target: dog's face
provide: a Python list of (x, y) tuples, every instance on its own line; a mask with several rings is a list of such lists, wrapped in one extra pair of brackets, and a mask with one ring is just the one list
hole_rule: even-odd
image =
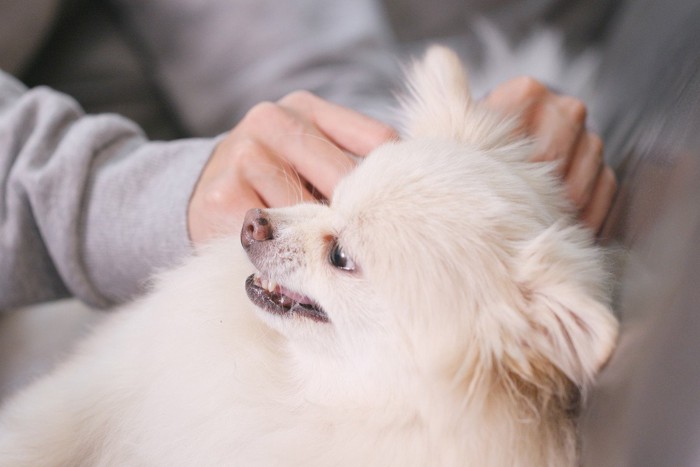
[[(573, 386), (585, 390), (613, 348), (618, 326), (606, 304), (606, 279), (599, 252), (593, 245), (593, 236), (572, 220), (561, 184), (549, 167), (528, 163), (529, 145), (513, 136), (512, 123), (477, 106), (469, 96), (467, 80), (458, 57), (443, 48), (430, 51), (408, 79), (412, 94), (404, 103), (406, 140), (381, 146), (339, 184), (329, 205), (308, 205), (249, 213), (240, 239), (260, 274), (247, 280), (248, 295), (259, 308), (264, 320), (286, 337), (299, 377), (323, 393), (339, 394), (369, 389), (371, 397), (403, 391), (434, 391), (432, 400), (470, 397), (476, 391), (487, 393), (497, 387), (520, 401), (566, 400)], [(447, 402), (447, 407), (466, 406)]]
[[(380, 379), (406, 367), (428, 362), (430, 353), (439, 354), (440, 366), (447, 361), (444, 349), (460, 341), (470, 341), (468, 324), (472, 314), (464, 300), (471, 300), (478, 285), (468, 283), (468, 277), (488, 275), (482, 270), (491, 260), (469, 244), (485, 243), (470, 238), (483, 235), (469, 213), (482, 215), (484, 209), (476, 204), (483, 201), (482, 181), (469, 182), (469, 171), (462, 162), (470, 160), (478, 166), (478, 156), (455, 144), (444, 142), (442, 146), (420, 142), (405, 142), (386, 145), (379, 149), (338, 187), (329, 205), (299, 205), (290, 208), (250, 211), (240, 238), (259, 274), (249, 277), (246, 287), (250, 298), (261, 310), (263, 319), (289, 339), (304, 361), (326, 361), (341, 374), (346, 367), (348, 377)], [(437, 149), (441, 162), (431, 166), (435, 159)], [(480, 191), (473, 201), (468, 196)]]
[(339, 185), (329, 205), (300, 205), (291, 208), (251, 211), (241, 233), (242, 242), (259, 273), (247, 281), (248, 296), (258, 307), (264, 320), (287, 338), (305, 379), (321, 373), (324, 384), (338, 384), (321, 390), (344, 391), (386, 384), (386, 390), (399, 384), (443, 381), (452, 388), (470, 386), (476, 374), (514, 373), (519, 379), (555, 374), (582, 386), (609, 355), (616, 329), (601, 298), (596, 254), (580, 253), (588, 237), (580, 229), (551, 226), (562, 215), (559, 191), (534, 181), (543, 169), (500, 159), (472, 146), (441, 139), (416, 139), (380, 147)]

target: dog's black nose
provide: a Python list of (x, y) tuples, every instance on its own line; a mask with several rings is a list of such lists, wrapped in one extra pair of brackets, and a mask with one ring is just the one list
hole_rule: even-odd
[(273, 239), (273, 230), (270, 221), (263, 210), (259, 209), (250, 209), (245, 216), (241, 233), (241, 242), (244, 248), (247, 248), (254, 243)]

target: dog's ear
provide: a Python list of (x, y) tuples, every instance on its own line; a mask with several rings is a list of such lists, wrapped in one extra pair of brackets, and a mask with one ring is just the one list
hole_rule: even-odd
[(515, 122), (481, 107), (472, 98), (466, 71), (458, 56), (451, 50), (445, 47), (434, 45), (429, 48), (422, 60), (414, 62), (407, 72), (408, 95), (401, 99), (403, 131), (407, 138), (444, 138), (476, 145), (484, 150), (503, 146), (512, 142), (515, 135)]
[(531, 383), (538, 384), (537, 377), (553, 366), (584, 392), (596, 373), (608, 359), (614, 347), (618, 330), (618, 324), (606, 301), (606, 279), (600, 251), (591, 247), (590, 235), (579, 227), (562, 227), (555, 225), (524, 247), (518, 262), (518, 286), (521, 292), (517, 326), (511, 326), (509, 333), (516, 338), (516, 344), (507, 357), (510, 366), (509, 370)]

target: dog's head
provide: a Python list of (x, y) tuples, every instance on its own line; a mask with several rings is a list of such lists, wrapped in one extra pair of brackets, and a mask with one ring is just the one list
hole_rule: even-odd
[(598, 250), (592, 246), (592, 235), (572, 222), (562, 191), (549, 168), (525, 162), (529, 146), (514, 137), (509, 123), (476, 107), (468, 95), (466, 77), (458, 60), (445, 49), (434, 49), (412, 75), (413, 96), (406, 105), (408, 136), (404, 141), (389, 143), (377, 149), (339, 185), (330, 204), (249, 211), (240, 239), (259, 273), (247, 280), (247, 293), (270, 325), (286, 337), (305, 378), (322, 371), (326, 391), (351, 391), (384, 385), (388, 391), (412, 390), (412, 385), (427, 383), (469, 395), (480, 383), (501, 384), (513, 390), (540, 390), (562, 397), (572, 384), (584, 389), (612, 351), (617, 325), (606, 304), (605, 278)]

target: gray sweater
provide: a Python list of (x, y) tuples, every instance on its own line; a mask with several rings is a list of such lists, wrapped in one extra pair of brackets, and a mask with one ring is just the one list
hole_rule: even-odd
[(189, 250), (185, 213), (189, 197), (201, 169), (213, 148), (213, 140), (194, 139), (169, 142), (149, 142), (136, 124), (114, 114), (85, 115), (78, 104), (67, 96), (43, 87), (28, 90), (7, 74), (0, 72), (0, 257), (0, 309), (72, 295), (100, 307), (133, 296), (153, 269), (170, 265)]

